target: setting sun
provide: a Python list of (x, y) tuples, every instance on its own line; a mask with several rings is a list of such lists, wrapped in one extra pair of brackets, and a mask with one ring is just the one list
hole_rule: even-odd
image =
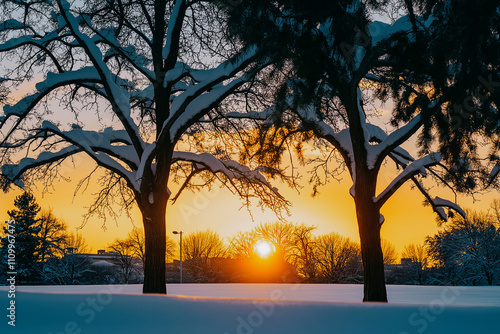
[(261, 240), (256, 243), (254, 247), (255, 252), (262, 258), (267, 258), (273, 251), (274, 253), (274, 248), (272, 244), (266, 241)]

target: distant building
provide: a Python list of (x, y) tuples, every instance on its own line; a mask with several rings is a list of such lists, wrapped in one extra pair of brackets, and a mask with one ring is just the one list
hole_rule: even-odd
[(385, 270), (386, 284), (420, 285), (424, 284), (428, 275), (428, 268), (422, 268), (421, 262), (417, 262), (410, 258), (401, 258), (400, 264), (395, 264), (391, 265), (389, 264), (384, 266)]
[(122, 258), (119, 253), (113, 252), (107, 252), (104, 250), (98, 250), (97, 253), (75, 253), (75, 248), (71, 247), (65, 248), (65, 256), (74, 256), (83, 257), (87, 258), (90, 264), (92, 265), (96, 263), (101, 263), (106, 262), (110, 265), (119, 265)]
[(75, 261), (85, 263), (88, 271), (93, 273), (86, 278), (87, 284), (105, 284), (128, 283), (142, 283), (142, 267), (141, 260), (128, 256), (122, 255), (116, 252), (108, 252), (102, 249), (97, 251), (97, 253), (75, 253), (75, 249), (71, 247), (65, 250), (65, 255), (62, 260), (65, 260), (70, 263), (74, 263)]

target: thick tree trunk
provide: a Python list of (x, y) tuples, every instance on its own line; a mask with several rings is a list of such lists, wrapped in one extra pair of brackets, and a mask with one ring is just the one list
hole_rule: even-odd
[(354, 157), (354, 168), (351, 172), (354, 182), (354, 195), (358, 225), (360, 235), (364, 282), (364, 296), (363, 301), (368, 302), (387, 302), (383, 258), (380, 236), (380, 230), (381, 224), (380, 217), (380, 210), (375, 204), (373, 199), (376, 193), (378, 169), (369, 169), (367, 146), (369, 138), (364, 138), (367, 135), (365, 127), (366, 118), (365, 118), (361, 93), (357, 83), (345, 89), (345, 95), (342, 99), (344, 105), (348, 113), (350, 134)]
[(166, 239), (166, 204), (159, 200), (159, 203), (153, 203), (143, 214), (143, 219), (145, 234), (145, 245), (144, 276), (143, 293), (153, 293), (166, 294), (166, 279), (165, 274), (166, 266), (165, 261)]
[(364, 302), (387, 302), (387, 295), (386, 290), (383, 257), (380, 234), (380, 214), (378, 210), (371, 199), (363, 200), (361, 199), (368, 196), (356, 193), (356, 209), (361, 245), (361, 251), (363, 267), (364, 283)]

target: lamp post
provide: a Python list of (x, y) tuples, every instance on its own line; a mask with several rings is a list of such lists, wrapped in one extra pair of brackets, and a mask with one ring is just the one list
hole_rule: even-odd
[(178, 233), (180, 236), (180, 283), (182, 283), (182, 236), (183, 232), (181, 231), (173, 231), (172, 233), (177, 235)]

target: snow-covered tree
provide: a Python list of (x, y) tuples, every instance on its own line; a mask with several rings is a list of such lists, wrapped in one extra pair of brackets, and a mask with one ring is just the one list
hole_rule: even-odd
[(436, 262), (442, 273), (441, 283), (446, 284), (471, 285), (477, 285), (484, 281), (487, 285), (492, 285), (500, 279), (500, 230), (495, 226), (495, 222), (492, 216), (482, 213), (468, 212), (467, 217), (455, 217), (440, 231), (434, 237), (428, 237), (426, 241), (429, 247), (429, 253)]
[[(143, 291), (147, 293), (166, 293), (165, 274), (166, 207), (169, 199), (178, 199), (178, 194), (172, 196), (169, 181), (181, 182), (180, 191), (194, 186), (197, 175), (207, 184), (218, 180), (242, 198), (246, 205), (256, 196), (262, 204), (280, 211), (287, 203), (263, 176), (263, 172), (274, 173), (271, 169), (258, 168), (252, 169), (231, 159), (237, 148), (233, 143), (238, 139), (236, 122), (222, 128), (216, 122), (225, 121), (224, 108), (215, 108), (228, 96), (242, 89), (255, 73), (264, 67), (263, 62), (255, 62), (255, 47), (242, 47), (225, 38), (224, 13), (211, 1), (187, 0), (79, 1), (3, 1), (0, 6), (0, 54), (2, 65), (2, 85), (12, 92), (0, 118), (0, 155), (2, 171), (1, 182), (5, 190), (13, 184), (22, 186), (42, 179), (45, 186), (61, 176), (60, 169), (64, 163), (75, 163), (84, 154), (93, 161), (97, 169), (104, 171), (99, 180), (102, 189), (89, 209), (89, 214), (97, 214), (102, 218), (116, 215), (113, 209), (115, 202), (126, 211), (136, 204), (142, 213), (145, 236), (145, 275)], [(197, 150), (202, 146), (213, 147), (214, 155)], [(226, 140), (219, 146), (215, 140), (227, 133)], [(19, 98), (20, 87), (31, 92)], [(87, 177), (80, 185), (84, 188), (89, 181)]]
[(45, 284), (67, 285), (90, 284), (93, 282), (92, 278), (96, 273), (91, 266), (91, 262), (86, 254), (81, 254), (76, 252), (66, 254), (61, 258), (49, 258), (46, 263), (42, 275)]
[[(2, 266), (4, 273), (9, 272), (17, 272), (18, 276), (17, 281), (23, 284), (39, 283), (39, 253), (40, 239), (39, 235), (40, 229), (40, 221), (37, 217), (40, 207), (37, 203), (35, 198), (31, 193), (26, 192), (16, 197), (14, 203), (15, 209), (8, 211), (9, 219), (3, 227), (5, 237), (1, 238), (1, 252)], [(7, 268), (9, 245), (13, 245), (15, 252), (15, 261), (14, 268)]]
[[(315, 138), (313, 144), (325, 152), (324, 158), (301, 161), (314, 164), (311, 180), (316, 193), (318, 186), (326, 184), (331, 176), (336, 177), (346, 166), (353, 183), (350, 192), (355, 202), (364, 271), (364, 301), (387, 301), (380, 233), (384, 220), (380, 210), (404, 183), (411, 182), (441, 219), (447, 219), (446, 207), (464, 213), (455, 203), (431, 195), (422, 179), (428, 175), (461, 191), (470, 191), (477, 183), (473, 176), (483, 176), (484, 166), (476, 148), (483, 136), (495, 140), (498, 129), (498, 49), (499, 1), (488, 1), (488, 13), (474, 1), (428, 1), (420, 17), (413, 1), (403, 1), (405, 15), (391, 24), (372, 21), (372, 8), (379, 12), (386, 1), (365, 1), (359, 0), (328, 2), (316, 0), (284, 0), (243, 2), (231, 11), (230, 30), (245, 43), (258, 46), (258, 52), (264, 59), (271, 58), (282, 73), (282, 85), (276, 95), (276, 103), (263, 111), (230, 115), (235, 118), (252, 116), (256, 121), (263, 121), (263, 139), (258, 144), (267, 155), (274, 149), (273, 160), (278, 164), (289, 145), (300, 154), (304, 149), (303, 142)], [(393, 107), (391, 127), (376, 125), (377, 110), (371, 107), (389, 101)], [(380, 191), (377, 187), (382, 167), (392, 162), (401, 173)], [(412, 138), (416, 138), (420, 156), (414, 156), (401, 147)], [(458, 115), (468, 131), (463, 132), (453, 112), (469, 107), (475, 111)], [(464, 29), (457, 17), (465, 18), (468, 29)], [(456, 38), (457, 29), (466, 38)], [(491, 175), (500, 170), (500, 163)], [(454, 46), (449, 51), (443, 45)], [(459, 108), (452, 108), (460, 101)], [(494, 162), (496, 155), (489, 155)], [(478, 39), (473, 32), (481, 34)]]

